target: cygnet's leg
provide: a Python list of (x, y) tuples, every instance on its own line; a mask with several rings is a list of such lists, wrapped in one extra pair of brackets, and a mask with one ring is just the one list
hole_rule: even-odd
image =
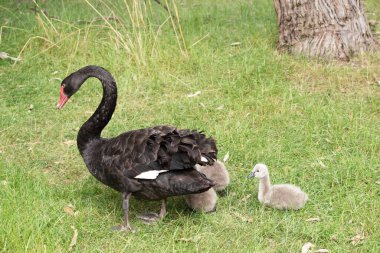
[(227, 196), (227, 190), (225, 187), (225, 189), (218, 191), (218, 193), (220, 197), (224, 197)]
[(133, 228), (130, 226), (129, 219), (129, 199), (131, 195), (131, 193), (125, 193), (122, 193), (123, 200), (122, 204), (124, 212), (124, 224), (122, 225), (115, 226), (111, 229), (113, 230), (118, 231), (126, 231), (135, 232)]
[(166, 199), (162, 199), (164, 200), (161, 200), (161, 207), (160, 212), (159, 214), (151, 212), (143, 214), (138, 215), (137, 217), (143, 221), (144, 223), (149, 224), (153, 224), (160, 220), (161, 219), (166, 215)]

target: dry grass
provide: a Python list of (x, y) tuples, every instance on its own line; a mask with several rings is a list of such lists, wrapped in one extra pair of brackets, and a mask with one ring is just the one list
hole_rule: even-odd
[(302, 60), (294, 65), (293, 72), (289, 79), (293, 83), (297, 86), (300, 91), (306, 93), (340, 93), (348, 96), (357, 95), (370, 95), (375, 94), (380, 96), (378, 87), (380, 86), (380, 65), (376, 63), (380, 62), (380, 55), (378, 51), (377, 53), (366, 54), (362, 56), (354, 58), (350, 63), (345, 63), (335, 62), (331, 63), (314, 61), (310, 64)]

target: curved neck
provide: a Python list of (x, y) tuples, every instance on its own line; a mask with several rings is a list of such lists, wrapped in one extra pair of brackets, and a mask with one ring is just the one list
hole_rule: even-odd
[(77, 143), (79, 151), (83, 156), (83, 152), (86, 148), (87, 144), (91, 141), (95, 139), (99, 139), (102, 131), (107, 124), (110, 120), (115, 109), (117, 100), (117, 89), (115, 80), (109, 72), (102, 68), (97, 66), (88, 66), (77, 71), (83, 75), (84, 81), (90, 77), (94, 77), (100, 80), (102, 84), (103, 88), (103, 96), (101, 101), (98, 107), (91, 117), (83, 124), (78, 133), (77, 138)]
[(271, 185), (269, 175), (266, 175), (266, 176), (260, 179), (259, 184), (259, 194), (263, 197), (269, 192)]

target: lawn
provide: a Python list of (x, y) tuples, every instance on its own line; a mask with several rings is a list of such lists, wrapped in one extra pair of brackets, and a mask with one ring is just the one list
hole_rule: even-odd
[[(11, 60), (0, 60), (0, 252), (165, 252), (299, 252), (306, 242), (315, 244), (314, 250), (327, 249), (331, 252), (380, 252), (380, 52), (361, 55), (347, 63), (322, 61), (280, 54), (276, 51), (277, 27), (272, 1), (256, 0), (178, 1), (171, 15), (180, 17), (180, 22), (169, 18), (164, 8), (153, 1), (128, 1), (128, 9), (122, 0), (43, 1), (35, 13), (32, 1), (0, 1), (0, 50), (22, 59), (15, 63)], [(135, 215), (144, 211), (159, 209), (159, 203), (131, 199), (131, 224), (137, 229), (136, 233), (111, 232), (111, 227), (122, 222), (121, 195), (96, 181), (87, 170), (75, 144), (78, 128), (92, 113), (101, 99), (102, 90), (97, 80), (90, 79), (60, 112), (57, 108), (60, 80), (77, 69), (90, 64), (103, 66), (115, 76), (119, 91), (118, 105), (111, 121), (103, 132), (103, 136), (110, 137), (125, 131), (162, 124), (202, 130), (217, 140), (220, 159), (229, 154), (226, 164), (232, 177), (227, 196), (219, 198), (217, 211), (210, 214), (191, 212), (181, 197), (168, 199), (168, 216), (154, 226), (144, 225)], [(310, 199), (303, 210), (286, 212), (263, 207), (257, 200), (258, 181), (246, 179), (254, 164), (264, 162), (270, 167), (272, 183), (294, 183), (308, 193)], [(380, 21), (380, 3), (376, 0), (364, 1), (368, 19)], [(75, 230), (78, 239), (70, 246)], [(380, 23), (373, 30), (380, 32)], [(309, 218), (320, 218), (310, 223)]]

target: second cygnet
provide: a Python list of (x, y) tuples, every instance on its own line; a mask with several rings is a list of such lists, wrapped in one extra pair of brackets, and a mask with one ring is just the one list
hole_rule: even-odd
[(269, 177), (269, 172), (267, 166), (264, 164), (256, 164), (253, 169), (248, 178), (256, 177), (260, 180), (259, 183), (258, 199), (260, 203), (263, 203), (267, 206), (279, 209), (290, 209), (297, 210), (303, 207), (308, 199), (308, 195), (302, 191), (299, 187), (289, 184), (285, 184), (271, 185)]

